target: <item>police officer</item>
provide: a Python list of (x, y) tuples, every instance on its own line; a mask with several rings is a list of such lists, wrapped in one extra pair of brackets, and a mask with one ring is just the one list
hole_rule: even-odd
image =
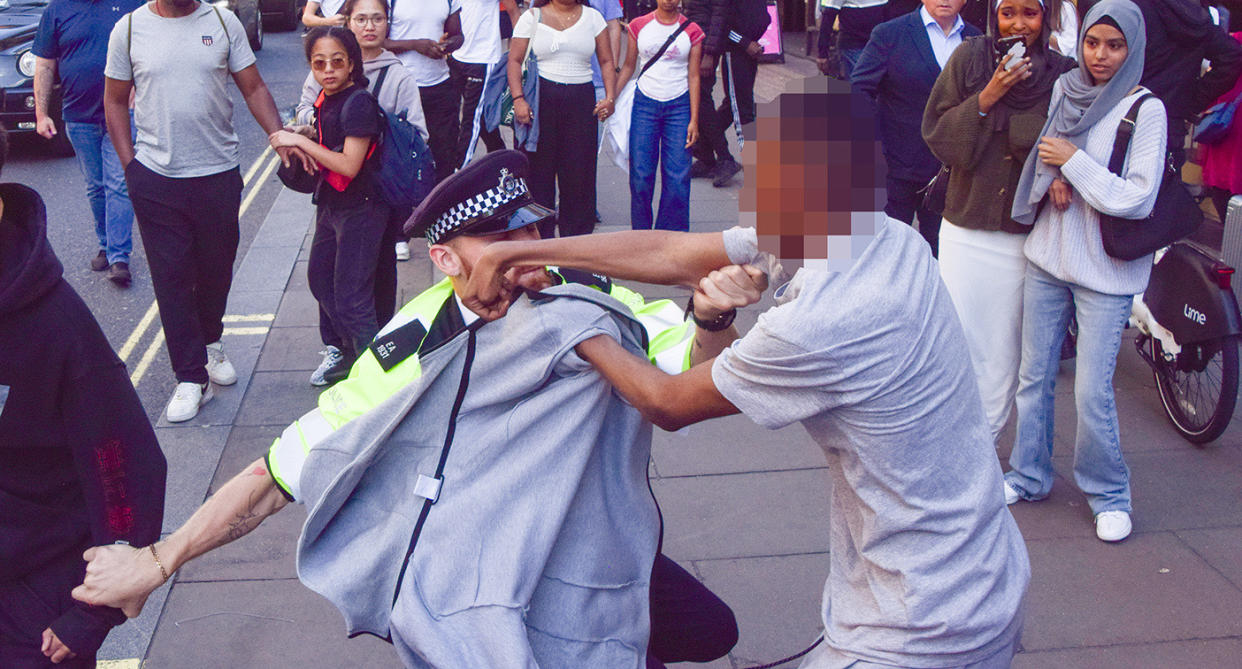
[[(430, 259), (448, 276), (406, 304), (354, 364), (348, 377), (322, 394), (317, 407), (290, 425), (262, 459), (251, 464), (204, 504), (184, 525), (165, 540), (143, 548), (111, 546), (92, 549), (85, 584), (74, 591), (77, 599), (94, 604), (109, 603), (137, 616), (148, 595), (188, 560), (247, 534), (266, 518), (300, 496), (299, 474), (312, 449), (347, 423), (369, 412), (422, 375), (418, 357), (457, 335), (479, 318), (454, 297), (455, 288), (464, 284), (479, 253), (494, 241), (538, 239), (537, 223), (555, 213), (535, 203), (526, 185), (527, 159), (520, 151), (492, 152), (439, 184), (416, 211), (407, 231), (427, 237)], [(737, 640), (736, 624), (729, 608), (683, 569), (661, 555), (653, 566), (651, 655), (661, 661), (707, 661), (726, 654)], [(606, 292), (628, 306), (647, 331), (651, 361), (672, 372), (686, 369), (702, 349), (712, 356), (715, 339), (735, 337), (727, 327), (712, 331), (687, 322), (681, 308), (666, 299), (646, 304), (639, 295), (596, 275), (538, 267), (519, 267), (509, 271), (509, 281), (535, 292), (563, 282), (583, 283)], [(709, 300), (696, 308), (696, 315), (706, 324), (729, 307)]]

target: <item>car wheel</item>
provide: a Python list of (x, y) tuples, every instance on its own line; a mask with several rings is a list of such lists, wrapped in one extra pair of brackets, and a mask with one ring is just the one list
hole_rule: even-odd
[(64, 120), (55, 120), (57, 134), (52, 139), (42, 139), (47, 152), (56, 157), (73, 157), (75, 152), (66, 132)]
[(255, 16), (255, 24), (253, 33), (253, 37), (248, 41), (253, 51), (257, 52), (262, 50), (264, 37), (262, 16), (256, 3)]

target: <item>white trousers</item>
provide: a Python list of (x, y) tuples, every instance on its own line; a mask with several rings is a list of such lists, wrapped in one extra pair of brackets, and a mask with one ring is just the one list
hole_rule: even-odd
[(942, 221), (939, 255), (940, 272), (964, 329), (986, 416), (995, 441), (1006, 422), (1013, 406), (1021, 357), (1023, 281), (1028, 263), (1022, 251), (1027, 235), (968, 229), (954, 225), (946, 219)]

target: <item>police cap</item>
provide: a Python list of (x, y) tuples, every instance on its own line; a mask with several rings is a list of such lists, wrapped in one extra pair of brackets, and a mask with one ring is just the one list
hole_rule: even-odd
[(425, 236), (429, 244), (441, 243), (461, 234), (486, 235), (520, 228), (553, 215), (553, 211), (534, 202), (526, 182), (529, 164), (524, 153), (514, 150), (503, 150), (490, 153), (445, 179), (424, 198), (405, 227), (407, 234)]

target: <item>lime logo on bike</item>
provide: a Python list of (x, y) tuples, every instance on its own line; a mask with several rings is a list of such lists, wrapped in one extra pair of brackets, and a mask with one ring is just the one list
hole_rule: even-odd
[(1185, 303), (1184, 305), (1183, 314), (1188, 319), (1200, 325), (1206, 325), (1206, 315)]

